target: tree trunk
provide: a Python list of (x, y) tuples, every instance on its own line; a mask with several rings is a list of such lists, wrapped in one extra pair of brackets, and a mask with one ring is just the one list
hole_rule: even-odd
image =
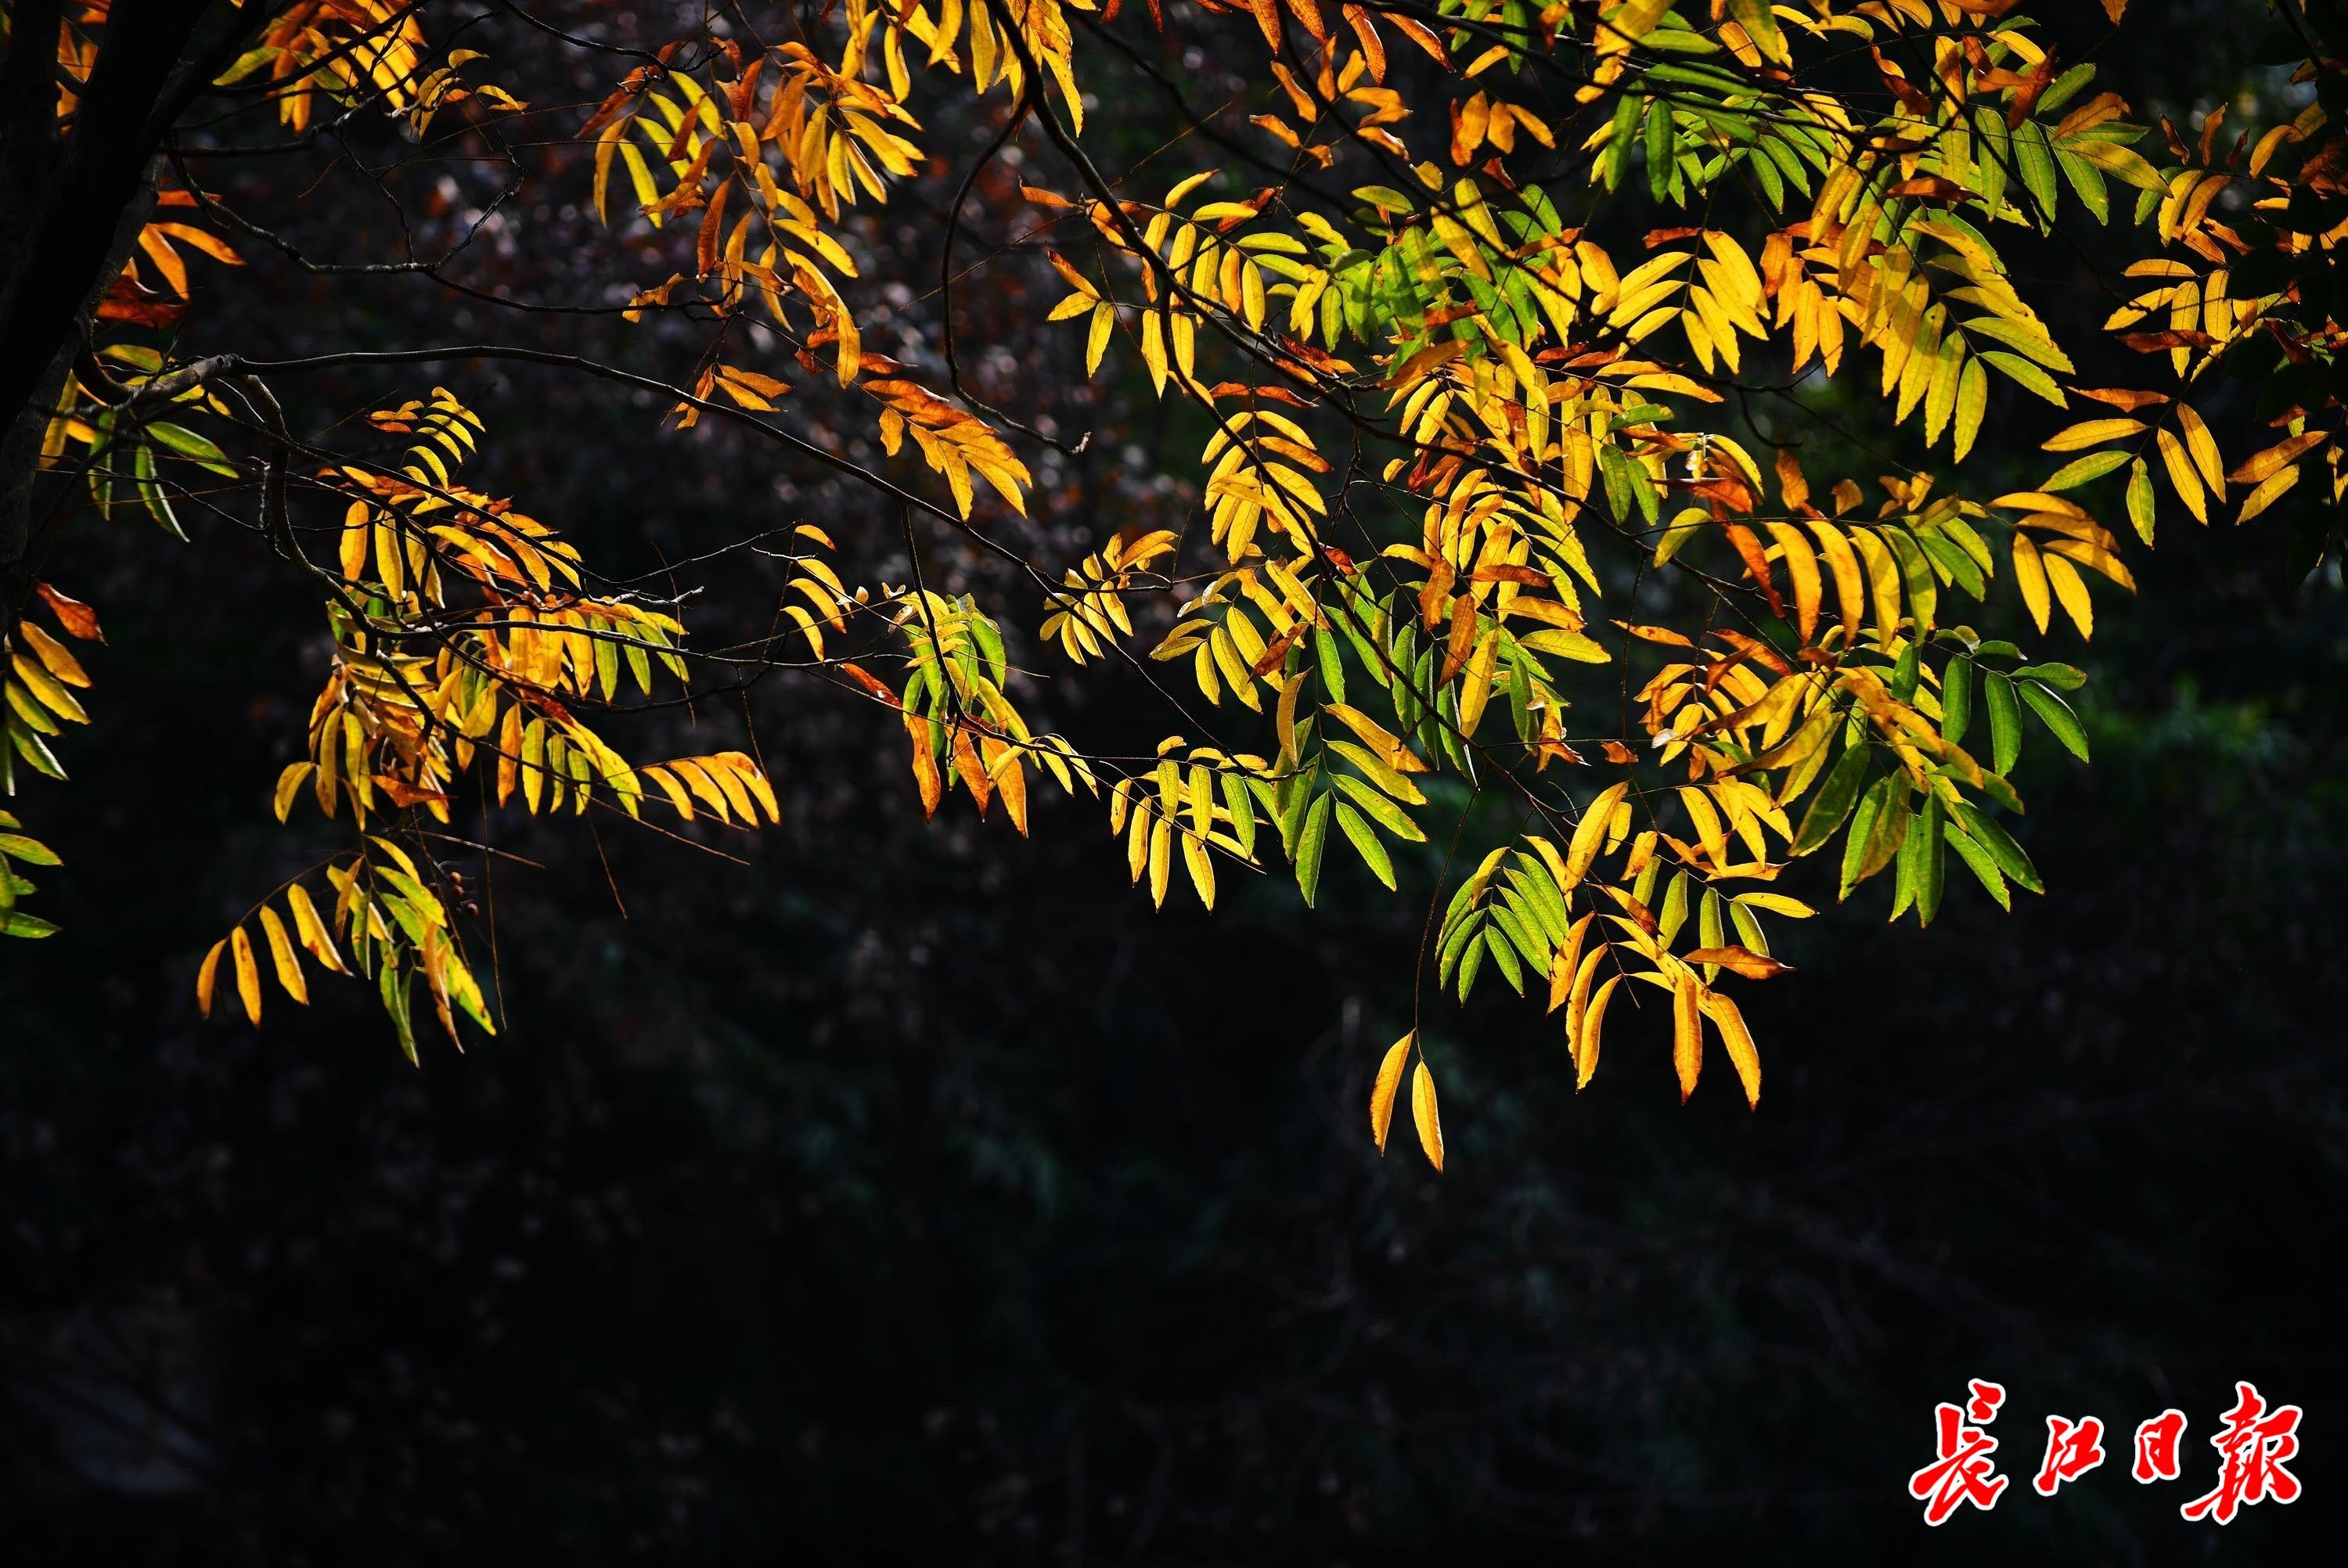
[(0, 625), (12, 623), (30, 590), (34, 484), (42, 433), (98, 302), (118, 274), (153, 200), (155, 159), (186, 46), (214, 0), (114, 0), (96, 65), (78, 97), (69, 136), (57, 135), (56, 46), (61, 0), (23, 0), (15, 9), (7, 59), (0, 69)]

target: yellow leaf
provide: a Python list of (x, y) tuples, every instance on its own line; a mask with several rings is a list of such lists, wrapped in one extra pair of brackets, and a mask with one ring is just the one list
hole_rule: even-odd
[(2035, 625), (2042, 634), (2046, 630), (2051, 606), (2046, 575), (2037, 548), (2025, 535), (2016, 530), (2013, 537), (2012, 550), (2016, 582)]
[(1144, 315), (1141, 327), (1140, 346), (1142, 356), (1151, 376), (1154, 389), (1162, 396), (1167, 376), (1167, 363), (1164, 341), (1164, 331), (1160, 313), (1151, 312)]
[[(1556, 950), (1550, 973), (1550, 988), (1547, 1011), (1552, 1013), (1570, 999), (1580, 970), (1588, 931), (1596, 916), (1593, 912), (1584, 914), (1569, 930), (1565, 943)], [(1570, 1039), (1569, 1049), (1573, 1047)]]
[(77, 700), (49, 674), (48, 671), (26, 653), (20, 651), (11, 654), (10, 664), (26, 690), (51, 712), (72, 722), (88, 723), (88, 716)]
[(220, 960), (228, 945), (226, 938), (222, 938), (211, 948), (200, 968), (196, 982), (196, 993), (201, 1013), (208, 1019), (211, 1011)]
[(281, 824), (287, 820), (294, 796), (315, 765), (308, 761), (292, 763), (282, 772), (274, 791), (274, 812)]
[(365, 502), (353, 501), (346, 510), (339, 545), (339, 561), (343, 578), (355, 583), (364, 576), (369, 546), (368, 507)]
[(1979, 358), (1967, 357), (1957, 387), (1952, 454), (1952, 459), (1961, 463), (1972, 449), (1986, 410), (1988, 378)]
[(258, 914), (270, 948), (274, 972), (280, 985), (297, 1003), (307, 1005), (306, 983), (283, 920), (271, 907), (264, 904)]
[[(500, 727), (497, 767), (497, 801), (501, 807), (509, 801), (516, 786), (522, 740), (523, 723), (519, 703), (507, 707)], [(690, 820), (690, 810), (683, 814)]]
[(1818, 539), (1833, 576), (1846, 639), (1855, 638), (1866, 607), (1866, 586), (1859, 562), (1847, 538), (1836, 528), (1820, 518), (1806, 519), (1810, 531)]
[(1493, 680), (1498, 650), (1498, 628), (1485, 632), (1463, 672), (1459, 701), (1459, 729), (1463, 734), (1471, 737), (1475, 734), (1493, 691)]
[(1374, 1082), (1370, 1104), (1370, 1121), (1374, 1140), (1382, 1154), (1385, 1147), (1395, 1105), (1403, 1073), (1416, 1039), (1416, 1030), (1406, 1034), (1391, 1047), (1382, 1061)]
[(238, 991), (250, 1020), (257, 1026), (262, 1016), (262, 994), (256, 959), (252, 941), (241, 924), (232, 931), (230, 938)]
[(1185, 864), (1202, 905), (1210, 911), (1214, 907), (1215, 882), (1211, 858), (1204, 842), (1192, 833), (1186, 832), (1181, 835)]
[(1161, 816), (1153, 823), (1148, 842), (1148, 867), (1153, 905), (1161, 908), (1168, 886), (1170, 869), (1171, 828), (1167, 819)]
[(1879, 639), (1885, 648), (1890, 647), (1899, 635), (1900, 621), (1900, 569), (1890, 547), (1874, 529), (1854, 528), (1851, 538), (1860, 559), (1865, 562)]
[(296, 934), (303, 947), (325, 968), (338, 973), (349, 973), (306, 890), (297, 882), (287, 887), (286, 901), (294, 915)]
[(1699, 841), (1715, 867), (1727, 863), (1728, 854), (1725, 831), (1716, 810), (1703, 791), (1693, 786), (1681, 786), (1677, 791)]
[(1693, 971), (1683, 972), (1673, 989), (1673, 1066), (1679, 1081), (1683, 1104), (1689, 1098), (1699, 1078), (1702, 1056), (1702, 1038), (1698, 980)]
[(372, 531), (374, 557), (379, 579), (388, 597), (396, 600), (404, 597), (406, 583), (405, 549), (396, 528), (389, 513), (378, 513), (374, 518)]
[(1794, 589), (1797, 628), (1804, 642), (1808, 643), (1814, 635), (1823, 598), (1823, 581), (1817, 556), (1807, 538), (1791, 523), (1773, 521), (1765, 525), (1779, 547), (1781, 559), (1787, 570)]
[(1738, 1009), (1730, 999), (1707, 989), (1698, 999), (1704, 1012), (1715, 1025), (1748, 1099), (1748, 1107), (1756, 1110), (1761, 1083), (1761, 1070), (1756, 1045)]
[(1336, 718), (1356, 735), (1370, 751), (1397, 773), (1405, 774), (1427, 772), (1427, 765), (1399, 739), (1360, 711), (1341, 702), (1325, 703), (1322, 711), (1329, 716)]
[(1629, 781), (1624, 780), (1611, 786), (1591, 802), (1578, 823), (1568, 847), (1566, 861), (1568, 889), (1579, 883), (1586, 875), (1602, 847), (1615, 807), (1628, 795)]
[(541, 718), (532, 718), (523, 729), (520, 751), (521, 780), (527, 808), (533, 815), (539, 812), (545, 786), (546, 722)]
[(2123, 417), (2111, 417), (2086, 421), (2068, 427), (2041, 444), (2044, 450), (2057, 452), (2078, 450), (2143, 432), (2147, 427), (2142, 421)]
[(1412, 1107), (1416, 1127), (1421, 1145), (1431, 1163), (1439, 1173), (1444, 1165), (1444, 1147), (1436, 1088), (1432, 1076), (1423, 1058), (1417, 1064), (1414, 1074)]
[(2083, 639), (2092, 639), (2093, 608), (2089, 595), (2075, 567), (2066, 559), (2050, 551), (2041, 558), (2041, 564), (2058, 600), (2077, 627)]
[(2224, 468), (2214, 437), (2201, 416), (2189, 405), (2178, 404), (2177, 411), (2188, 449), (2202, 479), (2215, 497), (2222, 501), (2225, 492)]
[(1611, 998), (1623, 977), (1619, 974), (1610, 977), (1598, 988), (1585, 1009), (1580, 1045), (1576, 1053), (1578, 1062), (1577, 1092), (1590, 1081), (1598, 1061), (1604, 1013)]
[(1745, 907), (1760, 909), (1791, 918), (1807, 918), (1815, 916), (1815, 909), (1802, 901), (1785, 895), (1757, 891), (1735, 895), (1732, 902)]
[(1104, 301), (1093, 307), (1089, 323), (1086, 366), (1088, 376), (1097, 372), (1113, 333), (1116, 318), (1114, 306)]
[[(719, 753), (720, 760), (728, 763), (749, 794), (766, 812), (770, 823), (779, 824), (778, 801), (767, 776), (753, 760), (739, 753)], [(1016, 748), (1005, 748), (1008, 754), (1017, 757)], [(1019, 772), (1015, 760), (1007, 772)], [(1024, 802), (1024, 784), (1017, 786)]]
[(2157, 443), (2173, 488), (2198, 521), (2207, 524), (2208, 516), (2202, 484), (2183, 444), (2175, 434), (2163, 427), (2156, 431)]
[(28, 620), (20, 620), (17, 629), (44, 665), (57, 681), (65, 684), (88, 689), (91, 684), (90, 680), (72, 653), (61, 643), (40, 627)]
[(2273, 472), (2260, 481), (2245, 500), (2237, 519), (2238, 526), (2257, 517), (2299, 481), (2301, 469), (2294, 464)]

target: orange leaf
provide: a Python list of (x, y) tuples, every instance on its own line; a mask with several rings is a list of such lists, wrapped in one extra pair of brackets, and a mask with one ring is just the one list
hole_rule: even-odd
[(1370, 1122), (1375, 1142), (1382, 1154), (1385, 1147), (1398, 1089), (1416, 1036), (1415, 1030), (1406, 1034), (1388, 1050), (1379, 1067), (1374, 1083), (1370, 1104)]
[(1766, 955), (1755, 952), (1740, 945), (1730, 945), (1722, 947), (1700, 948), (1684, 954), (1685, 961), (1693, 964), (1704, 963), (1717, 964), (1746, 979), (1764, 979), (1787, 971), (1791, 968)]
[(36, 592), (47, 605), (64, 630), (78, 640), (103, 642), (105, 639), (98, 620), (89, 606), (60, 592), (46, 582), (36, 585)]

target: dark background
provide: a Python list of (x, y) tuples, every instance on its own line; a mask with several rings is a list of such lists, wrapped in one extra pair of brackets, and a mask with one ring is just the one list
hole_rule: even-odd
[[(275, 999), (264, 1030), (195, 1018), (194, 962), (256, 896), (340, 842), (311, 815), (277, 828), (267, 804), (324, 665), (317, 605), (228, 518), (197, 518), (192, 549), (134, 522), (84, 520), (49, 576), (105, 617), (90, 729), (69, 737), (70, 791), (37, 784), (11, 806), (67, 858), (40, 896), (63, 935), (0, 948), (0, 1532), (15, 1562), (181, 1563), (824, 1560), (1001, 1563), (1517, 1561), (2318, 1561), (2347, 1480), (2331, 1434), (2348, 1405), (2333, 1272), (2344, 1235), (2348, 605), (2335, 568), (2286, 586), (2281, 528), (2202, 529), (2174, 517), (2085, 651), (2091, 770), (2035, 742), (2022, 764), (2023, 837), (2052, 886), (2003, 917), (1968, 882), (1930, 932), (1884, 927), (1881, 887), (1784, 938), (1798, 973), (1746, 995), (1768, 1074), (1758, 1116), (1718, 1080), (1677, 1107), (1661, 1025), (1618, 1018), (1602, 1071), (1578, 1098), (1557, 1030), (1520, 1005), (1427, 1003), (1451, 1151), (1441, 1179), (1403, 1142), (1381, 1163), (1362, 1128), (1369, 1071), (1411, 1017), (1410, 973), (1439, 856), (1407, 865), (1400, 900), (1347, 868), (1310, 914), (1277, 877), (1153, 914), (1090, 804), (1041, 803), (1032, 843), (955, 799), (925, 828), (892, 723), (821, 684), (784, 676), (624, 732), (640, 755), (757, 740), (785, 798), (781, 828), (705, 839), (740, 865), (613, 823), (494, 821), (491, 881), (504, 1032), (410, 1069), (361, 989), (321, 980), (307, 1013)], [(723, 433), (653, 436), (655, 409), (529, 369), (478, 364), (438, 372), (489, 420), (477, 477), (632, 573), (804, 517), (829, 526), (870, 576), (904, 579), (893, 517)], [(1007, 241), (1034, 220), (1002, 167), (973, 192), (959, 318), (983, 391), (1095, 442), (1038, 471), (1038, 552), (1063, 565), (1119, 527), (1186, 516), (1192, 433), (1166, 433), (1129, 377), (1082, 386), (1070, 338), (1029, 330), (1056, 294)], [(260, 254), (242, 275), (203, 271), (191, 350), (545, 340), (675, 373), (690, 330), (505, 319), (420, 283), (311, 278)], [(309, 189), (321, 163), (237, 174), (236, 199), (346, 259), (458, 231), (498, 175), (417, 159), (387, 138), (354, 154), (389, 172), (356, 195)], [(2180, 5), (2078, 35), (2136, 102), (2181, 115), (2271, 81), (2243, 64), (2261, 8)], [(2215, 1481), (2210, 1436), (2239, 1378), (2305, 1408), (2301, 1504), (2188, 1527), (2176, 1508)], [(573, 163), (468, 252), (470, 280), (532, 297), (602, 298)], [(1928, 1533), (1903, 1488), (1968, 1376), (2003, 1380), (2002, 1504)], [(1104, 743), (1160, 733), (1125, 678), (1080, 681), (1028, 647), (1053, 723)], [(936, 277), (937, 183), (851, 222), (881, 276)], [(2029, 1492), (2048, 1413), (2102, 1416), (2114, 1460), (2050, 1501)], [(309, 379), (285, 394), (307, 430), (431, 385), (424, 372)], [(2133, 1425), (2173, 1404), (2189, 1415), (2185, 1480), (2146, 1489), (2126, 1478)], [(772, 612), (770, 563), (718, 573), (692, 621), (715, 638)], [(1128, 168), (1179, 127), (1150, 85), (1103, 65)], [(1962, 481), (1983, 495), (2042, 471), (1995, 412)], [(1174, 43), (1126, 32), (1205, 102), (1230, 89), (1181, 40), (1220, 26), (1178, 13)], [(959, 178), (986, 128), (942, 117), (928, 138)], [(994, 590), (975, 562), (938, 540), (931, 579)], [(2106, 307), (2088, 279), (2064, 275), (2081, 313), (2055, 335), (2084, 338)], [(1152, 194), (1199, 161), (1186, 152), (1143, 173)], [(929, 333), (932, 296), (893, 305)]]

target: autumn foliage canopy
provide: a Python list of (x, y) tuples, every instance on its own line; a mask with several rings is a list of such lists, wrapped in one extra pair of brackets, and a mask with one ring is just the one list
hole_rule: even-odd
[[(1952, 883), (2006, 905), (2045, 889), (2006, 824), (2024, 804), (2007, 780), (2026, 745), (2088, 755), (2065, 650), (2126, 610), (2129, 558), (2162, 528), (2260, 525), (2292, 529), (2312, 567), (2346, 487), (2333, 245), (2348, 231), (2348, 24), (2330, 6), (2281, 0), (2291, 111), (2270, 123), (2150, 123), (2013, 0), (836, 0), (622, 14), (458, 0), (10, 0), (0, 176), (0, 606), (7, 662), (0, 931), (39, 938), (42, 812), (69, 809), (73, 729), (103, 697), (102, 607), (76, 598), (74, 529), (143, 525), (227, 548), (241, 533), (312, 586), (332, 650), (273, 807), (345, 835), (338, 853), (270, 889), (191, 978), (197, 1003), (260, 1020), (272, 987), (299, 1003), (317, 973), (373, 986), (412, 1057), (419, 1011), (459, 1040), (499, 1015), (448, 858), (479, 800), (490, 811), (614, 815), (689, 835), (773, 824), (785, 811), (754, 745), (641, 754), (630, 715), (750, 671), (855, 695), (901, 746), (915, 812), (1107, 834), (1132, 882), (1211, 907), (1238, 878), (1292, 877), (1308, 906), (1338, 864), (1394, 888), (1404, 845), (1439, 862), (1421, 1015), (1441, 996), (1505, 986), (1555, 1016), (1585, 1084), (1602, 1045), (1668, 1046), (1684, 1097), (1709, 1056), (1758, 1102), (1763, 1050), (1735, 989), (1772, 979), (1772, 927), (1865, 887), (1930, 923)], [(531, 188), (592, 210), (612, 297), (556, 303), (466, 296), (538, 322), (564, 309), (609, 308), (663, 369), (605, 363), (530, 342), (355, 343), (273, 361), (181, 330), (191, 302), (263, 252), (321, 271), (438, 265), (412, 256), (322, 263), (238, 207), (239, 162), (366, 123), (420, 154), (496, 159)], [(763, 518), (693, 565), (590, 559), (499, 480), (498, 433), (473, 410), (467, 376), (494, 360), (652, 395), (642, 461), (730, 426), (779, 467), (844, 477), (860, 506), (826, 517)], [(1194, 477), (1199, 503), (1181, 528), (1129, 529), (1086, 548), (1031, 521), (1049, 422), (980, 398), (970, 366), (996, 348), (954, 332), (965, 262), (1027, 276), (1056, 304), (1024, 326), (1090, 376), (1142, 378), (1169, 416), (1148, 429), (1098, 430)], [(1252, 65), (1250, 102), (1181, 107), (1183, 135), (1145, 159), (1086, 88), (1176, 27)], [(788, 562), (768, 636), (703, 650), (689, 603), (727, 551)], [(1153, 753), (1117, 755), (1057, 713), (1051, 692), (1125, 666), (1162, 712)], [(1436, 1072), (1415, 1027), (1375, 1073), (1370, 1130), (1382, 1147), (1406, 1098), (1428, 1158), (1442, 1163)], [(892, 276), (871, 216), (894, 203), (943, 215), (942, 277)], [(289, 419), (290, 388), (328, 369), (374, 379), (365, 417), (312, 431)], [(956, 255), (971, 193), (989, 169), (1017, 168), (1013, 241)], [(1976, 485), (1986, 433), (2034, 466), (2021, 487)], [(2091, 281), (2101, 328), (2038, 295), (2050, 275)], [(937, 549), (985, 567), (976, 589), (927, 580)]]

